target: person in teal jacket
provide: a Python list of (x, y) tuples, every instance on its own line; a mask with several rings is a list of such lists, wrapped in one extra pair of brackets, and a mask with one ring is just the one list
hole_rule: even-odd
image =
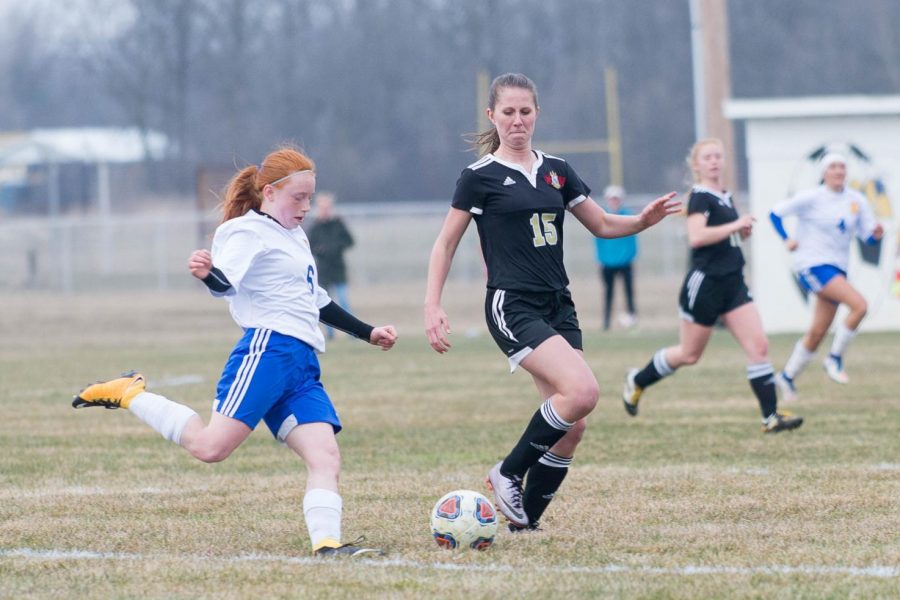
[[(614, 291), (615, 278), (621, 277), (624, 284), (627, 312), (620, 317), (620, 323), (627, 328), (633, 327), (637, 322), (637, 316), (634, 299), (632, 264), (637, 255), (637, 237), (633, 235), (625, 237), (605, 239), (595, 237), (596, 256), (604, 289), (603, 322), (604, 331), (609, 329)], [(618, 215), (632, 214), (622, 204), (626, 194), (622, 187), (611, 185), (604, 190), (604, 198), (607, 212)]]

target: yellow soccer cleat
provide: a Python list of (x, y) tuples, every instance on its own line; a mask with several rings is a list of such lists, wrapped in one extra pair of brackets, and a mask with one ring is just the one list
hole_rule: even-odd
[(803, 424), (803, 418), (795, 415), (787, 411), (778, 411), (762, 421), (762, 431), (765, 433), (776, 433), (782, 431), (787, 431), (795, 429), (799, 427)]
[(633, 417), (638, 414), (638, 405), (643, 389), (635, 383), (635, 377), (639, 371), (633, 368), (628, 371), (626, 376), (622, 399), (624, 407), (628, 414)]
[(143, 375), (133, 370), (122, 374), (119, 378), (103, 382), (98, 382), (88, 386), (75, 396), (72, 402), (73, 409), (95, 406), (101, 406), (108, 409), (127, 408), (134, 397), (145, 390), (145, 381)]
[(379, 548), (374, 548), (364, 547), (360, 545), (365, 541), (365, 537), (361, 536), (354, 541), (342, 544), (331, 539), (325, 540), (313, 551), (314, 556), (319, 557), (354, 557), (385, 556), (385, 551)]

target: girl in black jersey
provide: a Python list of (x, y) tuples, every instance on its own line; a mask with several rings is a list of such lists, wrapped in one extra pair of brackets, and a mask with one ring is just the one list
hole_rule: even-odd
[(687, 230), (691, 253), (691, 265), (683, 284), (679, 300), (681, 319), (679, 344), (659, 350), (642, 370), (632, 369), (627, 373), (623, 397), (625, 409), (632, 416), (637, 416), (639, 400), (644, 389), (671, 374), (679, 367), (693, 365), (699, 360), (711, 336), (714, 325), (719, 317), (747, 354), (747, 376), (761, 408), (764, 432), (769, 433), (798, 428), (804, 419), (777, 410), (777, 398), (773, 369), (768, 357), (768, 343), (759, 315), (743, 277), (744, 258), (739, 243), (752, 233), (753, 218), (749, 215), (738, 216), (730, 194), (722, 188), (723, 146), (718, 139), (703, 139), (693, 146), (689, 159), (695, 183), (688, 204)]
[(658, 198), (635, 217), (608, 214), (589, 197), (590, 190), (565, 161), (532, 149), (532, 134), (539, 111), (536, 89), (532, 81), (520, 73), (498, 76), (491, 85), (487, 115), (494, 127), (476, 137), (475, 143), (485, 154), (461, 173), (451, 207), (430, 256), (424, 312), (426, 333), (432, 348), (442, 354), (450, 349), (448, 319), (439, 302), (457, 245), (472, 219), (476, 222), (488, 273), (485, 310), (489, 331), (509, 360), (511, 371), (520, 365), (531, 374), (543, 403), (508, 456), (489, 471), (488, 484), (495, 493), (498, 509), (509, 519), (511, 530), (534, 528), (565, 476), (585, 427), (585, 418), (595, 406), (599, 393), (597, 381), (582, 355), (581, 334), (563, 263), (563, 221), (566, 209), (597, 237), (617, 237), (635, 234), (681, 209), (674, 192)]

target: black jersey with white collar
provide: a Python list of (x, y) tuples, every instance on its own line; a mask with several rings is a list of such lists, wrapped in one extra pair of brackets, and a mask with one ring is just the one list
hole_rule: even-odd
[[(691, 254), (691, 268), (699, 270), (708, 275), (716, 276), (739, 272), (745, 263), (740, 244), (741, 240), (738, 233), (734, 233), (722, 241), (692, 249)], [(711, 227), (733, 222), (739, 218), (730, 193), (726, 191), (720, 192), (696, 185), (692, 189), (688, 204), (688, 216), (701, 212), (707, 219), (707, 226)]]
[(530, 174), (517, 165), (500, 160), (491, 153), (464, 169), (458, 181), (451, 206), (472, 213), (478, 229), (483, 254), (487, 267), (489, 288), (541, 292), (561, 290), (569, 284), (563, 262), (563, 223), (566, 209), (571, 209), (588, 197), (590, 190), (565, 160), (534, 150), (536, 158)]

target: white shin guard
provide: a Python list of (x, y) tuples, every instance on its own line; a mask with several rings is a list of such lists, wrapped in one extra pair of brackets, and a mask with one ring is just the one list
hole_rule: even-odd
[(849, 329), (843, 322), (836, 327), (833, 339), (830, 354), (840, 357), (843, 355), (847, 347), (856, 335), (857, 331)]
[(783, 373), (788, 377), (793, 379), (799, 376), (814, 356), (814, 353), (808, 351), (804, 346), (801, 339), (797, 341), (791, 355), (788, 360), (783, 369)]
[(303, 502), (304, 516), (314, 551), (325, 542), (340, 543), (341, 533), (342, 499), (340, 495), (333, 491), (322, 489), (311, 489), (306, 492)]
[(166, 439), (180, 445), (180, 438), (186, 424), (197, 413), (187, 406), (174, 402), (162, 396), (148, 392), (141, 392), (130, 401), (129, 409), (134, 415), (159, 433)]

